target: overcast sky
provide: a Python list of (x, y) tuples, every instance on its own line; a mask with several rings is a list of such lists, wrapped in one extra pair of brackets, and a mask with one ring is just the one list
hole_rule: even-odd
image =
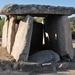
[[(0, 10), (4, 5), (9, 4), (36, 4), (47, 5), (60, 6), (61, 6), (74, 7), (75, 9), (75, 0), (0, 0)], [(73, 16), (75, 16), (74, 14)]]

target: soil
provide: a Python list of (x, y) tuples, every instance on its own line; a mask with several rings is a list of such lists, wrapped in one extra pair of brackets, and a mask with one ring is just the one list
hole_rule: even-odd
[(5, 48), (4, 50), (4, 48), (0, 46), (0, 60), (7, 60), (12, 61), (14, 58), (9, 54), (8, 53), (6, 50)]
[[(75, 75), (75, 65), (74, 67), (75, 63), (75, 62), (70, 62), (70, 64), (72, 67), (66, 70), (62, 70), (54, 72), (27, 72), (13, 71), (9, 70), (1, 71), (0, 69), (0, 75)], [(9, 54), (8, 53), (5, 48), (4, 49), (1, 45), (1, 37), (0, 39), (0, 61), (5, 60), (13, 61), (11, 60), (15, 59)], [(73, 47), (75, 50), (75, 40), (73, 40)]]

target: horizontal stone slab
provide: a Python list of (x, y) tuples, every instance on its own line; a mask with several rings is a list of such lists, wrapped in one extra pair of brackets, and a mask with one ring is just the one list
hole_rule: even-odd
[(20, 15), (43, 15), (41, 14), (45, 15), (54, 14), (64, 15), (68, 15), (75, 14), (75, 8), (71, 7), (57, 6), (43, 5), (37, 5), (33, 4), (29, 5), (25, 5), (11, 4), (7, 4), (9, 5), (5, 5), (0, 11), (0, 14), (7, 15), (15, 14)]

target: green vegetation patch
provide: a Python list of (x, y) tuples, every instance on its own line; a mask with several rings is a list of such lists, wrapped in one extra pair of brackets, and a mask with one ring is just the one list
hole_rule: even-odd
[(4, 23), (4, 18), (3, 18), (1, 19), (0, 20), (0, 38), (2, 35), (2, 30)]
[(73, 39), (75, 39), (75, 17), (71, 17), (70, 19), (69, 17), (69, 22), (71, 26), (72, 36)]

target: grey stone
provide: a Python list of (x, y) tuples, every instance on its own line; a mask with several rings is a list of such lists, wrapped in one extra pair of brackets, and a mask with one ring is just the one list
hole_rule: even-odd
[(32, 17), (28, 15), (28, 16), (25, 17), (20, 21), (17, 33), (16, 32), (15, 40), (11, 54), (15, 59), (16, 61), (21, 60), (27, 61), (29, 52), (31, 39), (33, 26), (33, 18)]
[(8, 31), (9, 21), (7, 16), (5, 19), (5, 21), (3, 26), (2, 35), (2, 47), (6, 48), (7, 46), (7, 41), (8, 35)]
[(64, 70), (69, 68), (69, 64), (65, 62), (61, 64), (60, 65), (58, 68), (58, 69), (63, 70), (64, 68)]
[(45, 51), (40, 51), (34, 54), (29, 57), (29, 61), (33, 62), (37, 62), (41, 64), (44, 63), (48, 63), (46, 62), (50, 63), (48, 62), (52, 63), (60, 61), (60, 59), (59, 55), (51, 50), (43, 50)]
[(56, 71), (56, 67), (50, 63), (44, 63), (43, 65), (42, 63), (43, 70), (46, 71), (52, 71), (50, 72), (55, 71)]
[(71, 28), (69, 23), (68, 18), (67, 16), (61, 16), (55, 15), (57, 16), (51, 16), (50, 14), (50, 16), (46, 18), (45, 32), (47, 32), (49, 37), (48, 41), (46, 37), (46, 47), (49, 49), (51, 49), (58, 53), (61, 57), (64, 56), (68, 55), (70, 58), (71, 59), (73, 60), (74, 53), (73, 55), (74, 51), (72, 45), (72, 39), (71, 32)]
[(43, 5), (34, 5), (36, 4), (30, 5), (25, 5), (11, 4), (7, 4), (9, 5), (5, 5), (0, 11), (0, 14), (8, 15), (13, 14), (23, 14), (21, 15), (25, 14), (29, 14), (28, 13), (36, 15), (39, 14), (61, 14), (64, 15), (62, 14), (66, 15), (70, 15), (75, 13), (75, 9), (73, 7), (69, 7), (57, 6)]
[(75, 69), (75, 64), (74, 66), (75, 62), (60, 62), (52, 64), (55, 66), (57, 70), (64, 70), (71, 69), (69, 70), (74, 69)]
[(18, 70), (19, 68), (19, 64), (20, 63), (17, 62), (13, 63), (12, 67), (13, 65), (13, 70)]
[[(21, 56), (20, 57), (19, 61), (24, 61), (28, 60), (28, 57), (29, 53), (23, 53), (19, 55)], [(27, 52), (28, 52), (28, 51), (27, 50)]]
[(28, 72), (31, 71), (42, 71), (43, 69), (39, 63), (33, 62), (25, 62), (21, 61), (20, 63), (19, 61), (19, 67), (21, 70), (22, 71)]
[(10, 61), (3, 61), (2, 60), (1, 65), (2, 70), (12, 70), (12, 65)]
[(8, 35), (7, 48), (8, 53), (10, 54), (11, 53), (14, 42), (15, 38), (15, 26), (16, 22), (15, 24), (16, 16), (11, 16), (9, 23), (8, 34)]

